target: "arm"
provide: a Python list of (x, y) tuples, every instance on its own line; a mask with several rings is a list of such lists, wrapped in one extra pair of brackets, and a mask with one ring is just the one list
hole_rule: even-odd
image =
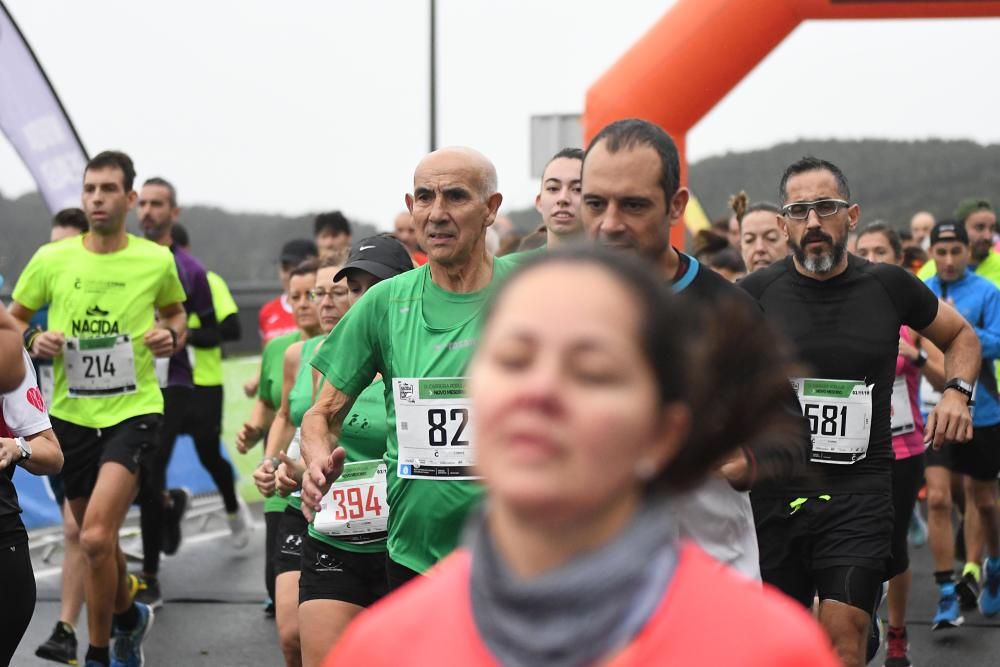
[(223, 319), (219, 324), (219, 329), (222, 342), (232, 342), (240, 340), (242, 335), (240, 322), (238, 314), (232, 314)]
[[(929, 326), (918, 332), (943, 351), (945, 376), (949, 378), (957, 377), (971, 384), (978, 378), (981, 360), (979, 340), (970, 324), (949, 304), (940, 301), (936, 316)], [(972, 422), (967, 398), (955, 389), (943, 392), (941, 400), (928, 417), (925, 432), (925, 440), (936, 448), (945, 443), (967, 441), (972, 438)]]
[(185, 342), (187, 314), (179, 301), (159, 308), (160, 319), (158, 325), (144, 334), (144, 343), (156, 357), (169, 357), (181, 347)]
[[(0, 393), (12, 390), (19, 386), (24, 378), (24, 368), (20, 361), (22, 357), (23, 341), (21, 334), (21, 329), (14, 317), (12, 317), (0, 302)], [(30, 319), (30, 312), (27, 318)], [(19, 306), (15, 302), (14, 306)]]
[(338, 437), (344, 420), (349, 413), (355, 398), (338, 390), (328, 382), (324, 382), (319, 395), (311, 408), (304, 415), (302, 425), (302, 455), (307, 468), (303, 476), (302, 491), (302, 508), (307, 519), (312, 520), (315, 512), (319, 511), (321, 500), (342, 471), (345, 455), (343, 448), (332, 446)]
[(199, 314), (198, 318), (200, 322), (200, 326), (196, 328), (189, 328), (187, 340), (189, 345), (200, 348), (211, 348), (218, 347), (223, 340), (221, 330), (216, 320), (214, 312)]
[(63, 453), (51, 428), (29, 436), (25, 436), (25, 440), (30, 444), (31, 456), (29, 460), (21, 463), (19, 449), (14, 438), (0, 438), (0, 471), (11, 465), (18, 464), (30, 473), (37, 475), (54, 475), (61, 471), (63, 464)]
[(263, 460), (253, 474), (256, 485), (264, 497), (272, 496), (276, 489), (276, 481), (275, 477), (279, 463), (279, 453), (285, 452), (294, 435), (295, 429), (289, 416), (289, 396), (298, 368), (301, 353), (302, 343), (296, 343), (286, 350), (283, 361), (281, 404), (276, 412), (267, 436)]
[(269, 428), (275, 416), (275, 410), (261, 399), (257, 398), (254, 403), (249, 420), (245, 422), (236, 437), (236, 446), (239, 453), (245, 454), (257, 444)]

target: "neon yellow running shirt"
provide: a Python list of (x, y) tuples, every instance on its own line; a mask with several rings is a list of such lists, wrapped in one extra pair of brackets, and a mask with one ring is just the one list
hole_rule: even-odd
[[(153, 355), (143, 342), (144, 334), (155, 327), (155, 309), (184, 301), (185, 293), (179, 280), (173, 256), (167, 248), (128, 233), (126, 247), (113, 253), (95, 253), (84, 248), (85, 234), (45, 245), (38, 249), (20, 276), (13, 294), (14, 300), (32, 311), (50, 303), (48, 325), (50, 330), (62, 332), (67, 338), (66, 352), (54, 359), (54, 388), (51, 415), (74, 424), (91, 428), (107, 428), (137, 415), (163, 413), (163, 400), (155, 373)], [(71, 397), (64, 360), (73, 348), (80, 357), (79, 376), (98, 388), (117, 382), (114, 389), (95, 389), (85, 395), (77, 390), (77, 397)], [(116, 354), (88, 355), (87, 350), (113, 350)]]
[[(194, 385), (209, 387), (223, 385), (222, 358), (222, 347), (202, 348), (191, 346), (194, 356), (193, 381)], [(207, 276), (217, 323), (221, 325), (222, 321), (231, 315), (238, 313), (238, 308), (226, 283), (218, 274), (208, 271)], [(189, 328), (200, 328), (200, 320), (197, 314), (193, 313), (189, 315), (188, 324)]]

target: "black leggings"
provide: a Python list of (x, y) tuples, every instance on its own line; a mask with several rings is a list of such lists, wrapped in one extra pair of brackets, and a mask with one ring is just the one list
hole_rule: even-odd
[(143, 549), (143, 571), (151, 576), (158, 573), (165, 520), (164, 492), (166, 488), (166, 473), (177, 437), (183, 433), (191, 433), (202, 466), (208, 471), (222, 496), (227, 513), (235, 513), (238, 509), (232, 467), (221, 456), (219, 445), (222, 404), (222, 387), (168, 387), (163, 389), (164, 415), (158, 448), (153, 455), (147, 457), (142, 470), (139, 496)]
[(0, 653), (0, 665), (8, 665), (32, 618), (36, 599), (36, 585), (29, 554), (27, 541), (13, 546), (0, 548), (0, 571), (3, 575), (0, 579)]
[(275, 588), (276, 570), (274, 562), (278, 540), (279, 526), (284, 511), (275, 511), (273, 512), (265, 512), (264, 516), (265, 524), (265, 584), (269, 597), (272, 602), (275, 600)]

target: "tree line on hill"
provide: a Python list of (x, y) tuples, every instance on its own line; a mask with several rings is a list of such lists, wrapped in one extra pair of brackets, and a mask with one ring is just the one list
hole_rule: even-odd
[[(752, 201), (765, 200), (776, 201), (779, 177), (786, 166), (806, 154), (830, 160), (843, 169), (851, 185), (852, 199), (862, 205), (862, 223), (882, 219), (899, 228), (906, 227), (914, 211), (929, 210), (939, 218), (950, 216), (959, 201), (968, 197), (986, 197), (1000, 205), (1000, 145), (985, 146), (968, 141), (929, 140), (908, 142), (880, 140), (836, 141), (805, 140), (780, 144), (768, 149), (722, 155), (691, 164), (689, 176), (690, 186), (711, 219), (728, 216), (728, 196), (745, 189)], [(191, 206), (183, 209), (181, 219), (188, 229), (195, 254), (233, 285), (275, 285), (276, 261), (281, 244), (290, 238), (311, 236), (312, 217), (230, 212), (216, 207)], [(12, 200), (0, 195), (0, 272), (8, 281), (0, 291), (9, 293), (17, 276), (35, 250), (48, 239), (50, 217), (37, 193), (30, 193)], [(531, 205), (521, 209), (504, 211), (519, 232), (528, 233), (541, 222)], [(373, 225), (355, 221), (355, 239), (377, 232)], [(134, 217), (129, 224), (130, 231), (138, 229)]]

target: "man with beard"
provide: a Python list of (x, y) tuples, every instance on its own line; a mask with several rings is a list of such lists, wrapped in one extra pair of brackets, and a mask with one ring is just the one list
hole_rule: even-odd
[(861, 216), (842, 170), (827, 161), (808, 156), (787, 167), (780, 181), (781, 225), (787, 232), (793, 255), (747, 277), (740, 285), (758, 300), (766, 315), (796, 346), (805, 377), (791, 379), (812, 436), (799, 469), (782, 479), (765, 480), (753, 488), (752, 500), (761, 550), (762, 578), (809, 608), (818, 593), (819, 618), (845, 665), (859, 667), (865, 663), (869, 623), (880, 594), (891, 549), (893, 510), (891, 499), (891, 399), (901, 325), (910, 326), (943, 350), (949, 375), (941, 401), (928, 418), (924, 440), (936, 448), (973, 437), (969, 403), (980, 363), (980, 347), (974, 330), (952, 306), (940, 301), (923, 283), (897, 265), (870, 263), (847, 252), (847, 237)]
[[(143, 546), (143, 565), (138, 598), (155, 609), (162, 605), (158, 576), (160, 553), (173, 554), (178, 549), (181, 537), (180, 524), (191, 494), (185, 489), (166, 490), (166, 472), (177, 436), (185, 431), (193, 403), (193, 369), (188, 347), (181, 347), (169, 360), (165, 369), (160, 363), (158, 373), (164, 399), (164, 416), (160, 433), (160, 443), (155, 453), (146, 459), (141, 480), (139, 499)], [(180, 214), (174, 186), (164, 178), (154, 177), (145, 181), (139, 194), (137, 211), (145, 238), (171, 249), (179, 276), (187, 297), (184, 303), (187, 313), (199, 316), (199, 328), (189, 329), (188, 344), (202, 349), (219, 346), (221, 339), (206, 270), (196, 258), (173, 241), (172, 229)], [(199, 455), (203, 465), (213, 478), (224, 500), (233, 532), (247, 533), (247, 518), (240, 514), (231, 467), (222, 459), (216, 442), (216, 448), (199, 448)]]

